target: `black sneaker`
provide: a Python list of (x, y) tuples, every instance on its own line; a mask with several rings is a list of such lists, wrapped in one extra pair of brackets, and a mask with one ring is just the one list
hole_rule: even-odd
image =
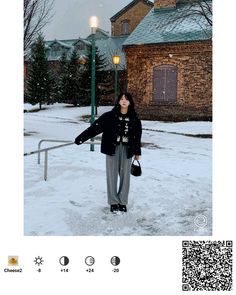
[(110, 206), (110, 211), (114, 213), (117, 213), (119, 210), (119, 205), (118, 204), (114, 204)]
[(123, 205), (119, 204), (119, 211), (123, 212), (127, 212), (127, 208), (126, 205)]

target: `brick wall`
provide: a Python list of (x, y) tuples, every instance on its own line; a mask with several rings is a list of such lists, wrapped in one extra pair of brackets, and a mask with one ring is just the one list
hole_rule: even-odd
[[(212, 45), (211, 41), (206, 41), (202, 42), (197, 42), (168, 45), (151, 45), (129, 46), (125, 47), (127, 62), (127, 69), (128, 91), (132, 93), (136, 102), (138, 108), (142, 117), (152, 119), (179, 121), (184, 120), (207, 120), (211, 119), (212, 105), (212, 73), (211, 69), (212, 61)], [(177, 66), (178, 70), (177, 87), (177, 93), (176, 102), (166, 104), (154, 102), (153, 93), (153, 68), (164, 64)]]
[(111, 31), (112, 36), (118, 36), (122, 35), (122, 23), (126, 20), (130, 21), (129, 22), (129, 34), (133, 31), (144, 17), (151, 9), (151, 7), (143, 2), (141, 1), (134, 6), (132, 6), (132, 7), (113, 22), (111, 24)]
[(163, 8), (168, 8), (175, 7), (176, 5), (176, 0), (155, 0), (154, 3), (154, 9)]

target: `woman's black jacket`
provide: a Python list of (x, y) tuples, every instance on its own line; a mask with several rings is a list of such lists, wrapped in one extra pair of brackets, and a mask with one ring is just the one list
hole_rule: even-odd
[[(108, 155), (114, 155), (117, 143), (118, 130), (119, 118), (118, 119), (119, 113), (119, 107), (114, 107), (111, 111), (107, 112), (102, 115), (88, 128), (75, 138), (75, 142), (77, 145), (81, 144), (89, 139), (94, 137), (102, 132), (101, 152)], [(127, 158), (131, 158), (134, 155), (141, 155), (141, 139), (142, 129), (141, 122), (137, 115), (135, 111), (131, 111), (129, 116), (130, 120), (129, 121), (128, 138), (129, 138), (127, 146), (128, 146), (127, 153)]]

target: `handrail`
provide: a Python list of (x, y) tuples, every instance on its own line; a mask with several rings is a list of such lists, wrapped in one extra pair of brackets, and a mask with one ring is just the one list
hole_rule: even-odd
[(72, 141), (65, 140), (61, 140), (47, 139), (43, 139), (39, 141), (38, 146), (38, 164), (40, 164), (40, 148), (42, 143), (45, 142), (70, 142)]
[[(44, 165), (44, 178), (45, 182), (47, 179), (48, 161), (48, 151), (51, 150), (74, 144), (76, 144), (75, 143), (71, 141), (55, 140), (48, 140), (44, 139), (46, 140), (40, 140), (38, 147), (40, 147), (42, 142), (46, 141), (51, 142), (68, 142), (65, 144), (59, 145), (39, 150), (38, 148), (38, 150), (27, 153), (24, 153), (24, 156), (26, 156), (38, 153), (38, 156), (41, 152), (45, 152)], [(100, 144), (100, 142), (98, 141), (93, 141), (92, 144)], [(40, 155), (38, 158), (38, 164), (40, 164)], [(91, 142), (84, 142), (84, 144), (91, 144)]]

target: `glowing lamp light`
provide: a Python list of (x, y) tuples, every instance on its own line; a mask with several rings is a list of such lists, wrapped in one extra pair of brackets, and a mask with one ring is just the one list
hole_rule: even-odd
[(93, 29), (94, 27), (94, 29), (98, 28), (98, 18), (95, 16), (91, 16), (89, 20), (90, 27)]
[(121, 64), (120, 63), (120, 56), (116, 55), (115, 54), (112, 58), (114, 66), (115, 65)]

